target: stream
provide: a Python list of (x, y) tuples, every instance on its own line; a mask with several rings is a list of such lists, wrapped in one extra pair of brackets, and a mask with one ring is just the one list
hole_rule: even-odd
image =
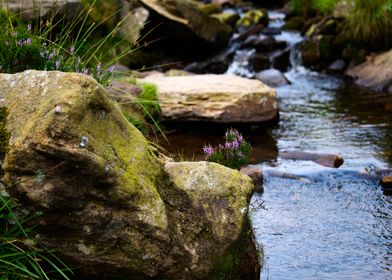
[[(252, 128), (243, 135), (253, 144), (252, 162), (264, 171), (264, 193), (253, 195), (250, 211), (257, 241), (264, 248), (264, 264), (260, 279), (392, 279), (392, 196), (385, 196), (379, 183), (380, 178), (372, 173), (375, 169), (391, 168), (392, 162), (392, 113), (385, 111), (379, 103), (385, 96), (361, 89), (339, 77), (314, 72), (301, 66), (297, 45), (302, 39), (298, 32), (283, 32), (273, 36), (278, 40), (287, 42), (291, 49), (290, 58), (291, 68), (284, 74), (291, 84), (277, 88), (280, 111), (279, 125), (267, 128)], [(202, 159), (202, 144), (222, 142), (222, 131), (196, 131), (174, 132), (168, 136), (176, 153), (185, 158)], [(323, 167), (312, 162), (286, 160), (278, 158), (278, 151), (297, 150), (310, 152), (340, 154), (344, 159), (344, 164), (338, 169)], [(255, 50), (236, 50), (228, 73), (253, 78), (255, 74), (249, 64), (249, 58)], [(270, 27), (280, 28), (284, 23), (282, 14), (270, 12), (272, 20)], [(270, 176), (270, 171), (283, 171), (303, 178), (299, 180)]]

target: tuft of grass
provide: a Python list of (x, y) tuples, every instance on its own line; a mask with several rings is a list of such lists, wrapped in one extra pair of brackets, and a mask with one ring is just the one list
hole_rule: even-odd
[(290, 5), (291, 9), (294, 13), (300, 14), (304, 16), (306, 16), (314, 12), (321, 14), (327, 14), (332, 12), (335, 5), (340, 0), (292, 0)]
[(119, 30), (127, 17), (122, 18), (109, 33), (102, 36), (100, 32), (107, 22), (112, 21), (119, 14), (120, 10), (106, 16), (98, 23), (92, 21), (98, 8), (95, 0), (90, 2), (87, 8), (68, 21), (67, 14), (61, 19), (56, 21), (54, 17), (44, 22), (38, 18), (32, 23), (22, 22), (17, 15), (13, 15), (5, 10), (0, 10), (0, 73), (15, 73), (30, 69), (41, 70), (57, 70), (65, 72), (76, 72), (91, 76), (104, 86), (110, 86), (114, 64), (133, 51), (133, 47), (126, 39), (133, 34), (118, 38)]
[(3, 192), (0, 196), (0, 279), (8, 280), (27, 279), (64, 279), (69, 280), (72, 274), (71, 269), (64, 264), (61, 260), (57, 258), (53, 252), (49, 250), (36, 245), (34, 241), (29, 238), (29, 234), (33, 231), (33, 227), (27, 226), (27, 224), (43, 213), (26, 213), (26, 211), (22, 211), (14, 200), (6, 196), (5, 197)]
[(353, 10), (347, 18), (347, 23), (346, 36), (353, 42), (359, 45), (373, 49), (390, 48), (392, 45), (392, 0), (354, 0), (355, 5)]

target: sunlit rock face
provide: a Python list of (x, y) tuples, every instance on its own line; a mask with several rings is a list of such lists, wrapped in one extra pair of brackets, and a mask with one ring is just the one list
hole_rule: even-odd
[(278, 105), (275, 90), (256, 80), (227, 75), (195, 75), (171, 77), (154, 75), (141, 80), (156, 84), (158, 89), (157, 93), (162, 112), (162, 119), (168, 121), (202, 121), (222, 123), (257, 123), (274, 120), (277, 116), (278, 110)]

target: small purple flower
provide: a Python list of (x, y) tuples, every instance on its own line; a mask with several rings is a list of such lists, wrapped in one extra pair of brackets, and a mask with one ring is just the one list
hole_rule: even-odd
[(207, 146), (203, 147), (203, 149), (204, 153), (208, 156), (211, 156), (212, 152), (213, 154), (213, 150), (212, 146)]
[(23, 44), (23, 40), (18, 40), (17, 44), (20, 46), (24, 45)]
[(241, 136), (243, 135), (239, 135), (238, 139), (240, 143), (243, 143), (244, 141), (243, 137)]
[(32, 30), (32, 26), (33, 25), (29, 24), (27, 26), (27, 31), (31, 31)]
[(111, 74), (114, 70), (114, 65), (112, 65), (111, 67), (110, 65), (109, 71)]
[(98, 63), (97, 68), (96, 66), (96, 71), (99, 72), (101, 68), (101, 63)]
[(29, 38), (24, 42), (28, 45), (31, 45), (32, 40)]
[(228, 142), (226, 142), (225, 145), (226, 148), (231, 148), (231, 144)]
[(57, 70), (60, 68), (61, 64), (60, 60), (58, 60), (55, 62), (55, 66)]
[(239, 147), (239, 144), (237, 140), (238, 139), (234, 139), (233, 144), (233, 148), (236, 149)]
[(76, 48), (72, 47), (70, 49), (71, 54), (74, 55), (75, 49)]
[(51, 52), (48, 57), (48, 60), (52, 60), (54, 56), (53, 52)]
[(82, 69), (82, 74), (87, 75), (88, 75), (88, 70), (85, 68)]

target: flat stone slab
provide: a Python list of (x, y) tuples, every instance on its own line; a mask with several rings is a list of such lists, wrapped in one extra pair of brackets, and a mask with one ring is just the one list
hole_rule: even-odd
[(231, 75), (217, 75), (210, 74), (206, 75), (179, 76), (169, 77), (155, 75), (144, 78), (141, 82), (147, 82), (156, 84), (158, 88), (157, 95), (161, 108), (163, 121), (209, 121), (219, 123), (258, 123), (272, 120), (276, 118), (278, 113), (278, 104), (275, 90), (271, 88), (259, 81)]

